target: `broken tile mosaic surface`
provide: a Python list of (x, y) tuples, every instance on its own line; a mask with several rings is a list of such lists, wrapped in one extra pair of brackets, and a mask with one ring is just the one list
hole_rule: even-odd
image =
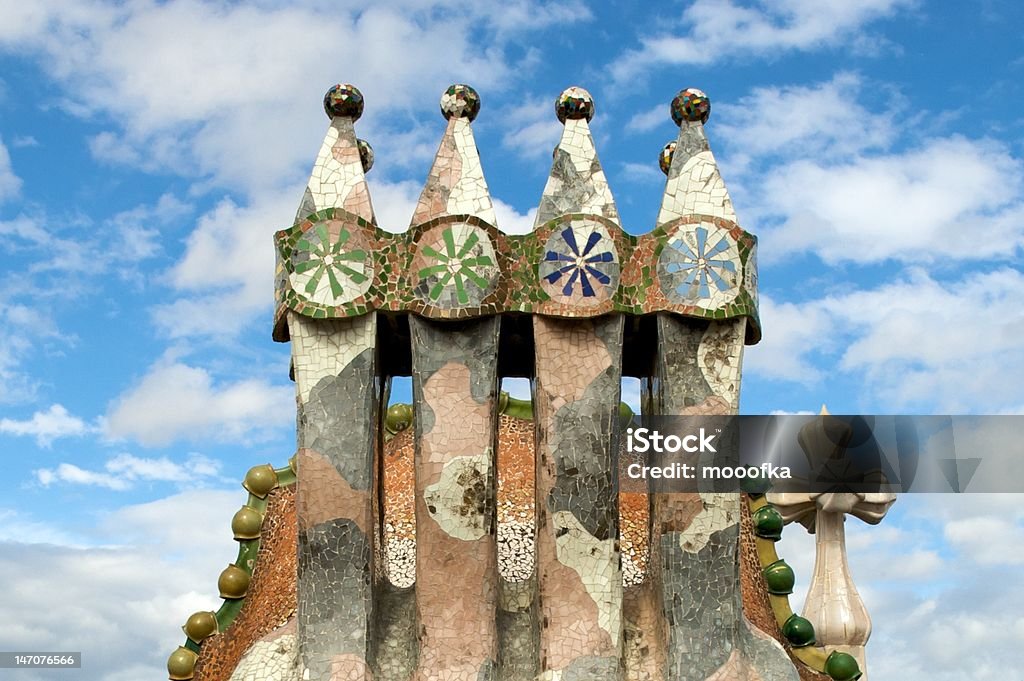
[(416, 547), (417, 624), (419, 651), (416, 678), (446, 678), (455, 681), (493, 680), (498, 657), (496, 620), (498, 578), (495, 524), (495, 458), (497, 403), (497, 364), (498, 321), (496, 317), (454, 324), (415, 318), (410, 319), (415, 419)]
[(549, 678), (586, 671), (590, 678), (618, 679), (622, 640), (622, 583), (618, 541), (617, 472), (613, 457), (618, 450), (618, 413), (623, 321), (620, 314), (597, 321), (572, 321), (534, 317), (534, 340), (536, 349), (537, 487), (538, 528), (537, 543), (541, 672)]
[(289, 320), (293, 343), (293, 358), (299, 409), (297, 466), (299, 481), (297, 500), (299, 533), (298, 558), (298, 634), (302, 667), (310, 678), (327, 678), (331, 674), (341, 674), (340, 678), (367, 678), (371, 656), (373, 543), (376, 532), (372, 492), (377, 480), (373, 464), (378, 412), (379, 386), (375, 368), (375, 314), (346, 320), (308, 320), (293, 313)]
[[(556, 99), (555, 114), (564, 125), (530, 235), (500, 233), (470, 123), (481, 110), (479, 93), (459, 83), (442, 92), (440, 107), (447, 124), (406, 233), (378, 230), (363, 175), (373, 163), (372, 148), (356, 139), (353, 124), (362, 113), (363, 97), (353, 85), (334, 86), (323, 101), (331, 121), (293, 225), (277, 233), (275, 339), (290, 340), (298, 406), (296, 635), (254, 644), (238, 673), (256, 678), (508, 681), (560, 680), (796, 681), (797, 669), (779, 642), (746, 621), (739, 570), (740, 498), (733, 494), (649, 495), (642, 489), (620, 490), (619, 403), (627, 325), (653, 313), (657, 348), (646, 381), (651, 411), (663, 414), (729, 414), (738, 410), (743, 344), (758, 341), (756, 239), (740, 228), (704, 131), (711, 103), (700, 90), (682, 90), (669, 108), (681, 132), (658, 158), (668, 177), (655, 229), (637, 238), (625, 233), (590, 130), (595, 101), (585, 89), (569, 88)], [(513, 353), (533, 378), (533, 418), (505, 416), (498, 390), (502, 353)], [(388, 383), (403, 360), (413, 379), (412, 415), (381, 415)], [(531, 332), (503, 338), (504, 322), (526, 314)]]

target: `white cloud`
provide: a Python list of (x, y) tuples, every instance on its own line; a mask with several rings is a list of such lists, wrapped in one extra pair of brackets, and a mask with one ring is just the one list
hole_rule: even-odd
[(89, 424), (81, 418), (71, 415), (63, 405), (54, 404), (44, 411), (36, 411), (29, 419), (19, 420), (7, 418), (0, 419), (0, 433), (17, 436), (26, 436), (34, 438), (39, 446), (48, 448), (55, 439), (70, 437), (78, 437), (97, 432), (97, 426)]
[[(68, 538), (66, 531), (2, 510), (0, 516), (32, 532), (13, 538), (5, 531), (0, 557), (0, 577), (5, 585), (5, 609), (17, 616), (0, 633), (0, 648), (7, 650), (81, 650), (91, 679), (99, 681), (166, 677), (165, 659), (185, 639), (179, 627), (192, 612), (219, 608), (216, 583), (219, 572), (237, 556), (237, 545), (231, 538), (230, 517), (246, 497), (240, 488), (236, 491), (191, 491), (145, 504), (124, 507), (101, 518), (94, 535)], [(40, 681), (51, 678), (49, 674), (23, 675), (27, 681)]]
[(1024, 380), (1024, 353), (1018, 340), (1024, 329), (1024, 318), (1012, 312), (1024, 295), (1024, 274), (1016, 270), (998, 269), (993, 271), (969, 273), (957, 281), (941, 282), (916, 269), (894, 281), (869, 289), (853, 290), (816, 299), (781, 303), (762, 297), (761, 313), (767, 333), (763, 342), (747, 351), (747, 367), (752, 375), (812, 385), (826, 378), (819, 366), (834, 366), (836, 371), (856, 381), (859, 400), (887, 405), (888, 410), (911, 409), (931, 413), (993, 413), (1019, 403), (1019, 386)]
[(633, 131), (642, 133), (651, 131), (657, 126), (662, 125), (671, 120), (669, 107), (663, 104), (660, 104), (645, 111), (638, 112), (632, 116), (625, 126), (627, 131)]
[(227, 197), (199, 218), (187, 241), (185, 254), (170, 271), (170, 283), (185, 295), (171, 303), (155, 306), (153, 313), (157, 326), (172, 338), (199, 335), (233, 335), (246, 326), (261, 311), (269, 311), (273, 304), (274, 232), (291, 225), (302, 194), (300, 188), (292, 188), (262, 195), (246, 206), (240, 206)]
[[(349, 3), (343, 10), (333, 5), (294, 6), (232, 5), (194, 0), (121, 4), (98, 2), (69, 9), (62, 3), (33, 2), (33, 8), (12, 8), (0, 33), (0, 45), (42, 55), (41, 62), (56, 82), (76, 85), (62, 104), (75, 115), (106, 114), (122, 127), (101, 132), (92, 141), (93, 152), (101, 159), (156, 170), (210, 178), (224, 187), (239, 188), (251, 195), (294, 179), (299, 168), (306, 166), (324, 119), (316, 104), (328, 85), (340, 78), (358, 84), (368, 99), (364, 127), (383, 137), (390, 127), (382, 124), (381, 112), (434, 108), (440, 90), (470, 72), (477, 88), (513, 88), (517, 73), (504, 48), (525, 32), (587, 20), (591, 14), (580, 2), (551, 5), (523, 0), (499, 5), (438, 2)], [(404, 148), (394, 152), (396, 161), (407, 154)], [(331, 59), (322, 56), (329, 45)]]
[(292, 423), (294, 418), (294, 393), (289, 387), (274, 385), (262, 379), (244, 379), (229, 383), (216, 383), (208, 371), (166, 358), (154, 365), (138, 383), (123, 394), (110, 406), (107, 421), (107, 433), (114, 438), (131, 438), (146, 446), (164, 445), (178, 439), (213, 439), (218, 441), (249, 442), (267, 437), (276, 430)]
[(777, 261), (785, 253), (814, 252), (827, 262), (873, 263), (890, 259), (918, 263), (950, 258), (964, 261), (1014, 258), (1024, 244), (1024, 162), (999, 143), (955, 137), (930, 139), (923, 146), (902, 152), (856, 157), (833, 165), (817, 160), (797, 160), (772, 169), (760, 186), (758, 212), (781, 218), (780, 226), (761, 230), (765, 261)]
[[(1024, 160), (1003, 143), (989, 139), (972, 139), (957, 135), (930, 135), (925, 114), (907, 115), (900, 93), (885, 84), (867, 83), (856, 73), (840, 72), (824, 83), (756, 88), (737, 102), (715, 106), (717, 125), (725, 142), (724, 169), (740, 180), (731, 186), (740, 213), (760, 226), (762, 261), (773, 264), (795, 253), (814, 253), (828, 263), (871, 264), (890, 260), (908, 263), (929, 263), (941, 260), (974, 261), (1015, 258), (1024, 244)], [(779, 115), (785, 115), (785, 125), (779, 125)]]
[[(22, 363), (49, 340), (59, 337), (50, 315), (21, 305), (6, 305), (0, 300), (0, 320), (6, 330), (6, 338), (0, 346), (0, 404), (26, 402), (34, 398), (38, 388), (38, 380), (23, 369)], [(0, 223), (0, 234), (4, 233)]]
[(536, 207), (532, 207), (524, 214), (519, 213), (514, 207), (498, 199), (493, 200), (498, 229), (507, 234), (525, 234), (532, 231), (536, 217)]
[(13, 172), (9, 152), (0, 137), (0, 204), (19, 195), (22, 184), (21, 179)]
[(1006, 517), (991, 516), (959, 519), (949, 522), (945, 528), (945, 536), (951, 545), (963, 555), (970, 555), (972, 559), (983, 565), (1024, 565), (1024, 526)]
[(164, 193), (152, 204), (140, 204), (117, 213), (97, 223), (84, 216), (23, 214), (12, 220), (0, 223), (0, 235), (8, 236), (2, 248), (23, 255), (28, 263), (18, 274), (17, 284), (8, 285), (8, 290), (20, 293), (30, 290), (35, 297), (82, 295), (84, 286), (69, 285), (69, 276), (78, 284), (102, 274), (113, 273), (121, 280), (139, 280), (139, 268), (160, 252), (161, 230), (173, 225), (192, 210), (191, 206), (169, 193)]
[(745, 372), (769, 379), (779, 379), (812, 386), (823, 378), (822, 372), (811, 359), (813, 355), (830, 349), (833, 342), (831, 334), (834, 324), (825, 311), (809, 302), (801, 303), (778, 302), (763, 294), (759, 301), (759, 312), (765, 332), (762, 340), (755, 346), (746, 349), (744, 356)]
[(664, 175), (658, 166), (656, 162), (648, 163), (626, 162), (622, 164), (622, 170), (621, 174), (626, 181), (636, 182), (655, 183), (660, 180), (664, 181)]
[(423, 188), (423, 183), (410, 180), (394, 183), (382, 181), (371, 175), (368, 179), (368, 185), (378, 225), (384, 230), (394, 233), (400, 233), (408, 230), (412, 216)]
[(562, 133), (562, 126), (554, 115), (554, 100), (546, 101), (534, 98), (507, 110), (504, 115), (504, 121), (508, 131), (502, 138), (502, 145), (522, 157), (531, 159), (550, 158), (551, 153), (557, 145)]
[[(281, 191), (264, 193), (245, 206), (227, 197), (199, 218), (187, 240), (185, 253), (169, 272), (170, 282), (182, 295), (172, 302), (155, 306), (152, 312), (157, 325), (170, 338), (197, 336), (233, 336), (246, 327), (261, 314), (268, 325), (273, 301), (274, 246), (273, 233), (291, 225), (302, 194), (300, 187), (291, 187)], [(400, 232), (407, 230), (422, 188), (421, 184), (410, 180), (393, 183), (370, 178), (369, 188), (379, 226), (387, 231)], [(524, 233), (532, 229), (536, 208), (522, 215), (505, 202), (493, 199), (499, 228), (506, 233)]]
[[(713, 104), (715, 137), (724, 141), (734, 164), (736, 156), (759, 157), (780, 154), (785, 158), (825, 158), (848, 157), (852, 154), (871, 149), (887, 149), (898, 134), (896, 95), (877, 85), (869, 88), (858, 74), (840, 71), (829, 81), (808, 85), (790, 85), (757, 87), (734, 103)], [(863, 103), (871, 103), (870, 110)]]
[(19, 148), (36, 147), (40, 145), (38, 141), (33, 135), (25, 135), (21, 136), (16, 136), (11, 139), (11, 146), (14, 148)]
[(761, 0), (752, 6), (743, 6), (731, 0), (696, 0), (685, 9), (681, 17), (679, 35), (664, 34), (641, 38), (641, 49), (627, 51), (610, 65), (610, 71), (617, 82), (625, 82), (656, 65), (708, 64), (727, 57), (750, 55), (771, 57), (786, 51), (810, 51), (862, 40), (865, 27), (877, 19), (894, 14), (899, 8), (912, 4), (907, 0), (869, 0), (853, 3), (842, 0), (784, 0), (773, 2)]
[(155, 458), (142, 458), (126, 453), (121, 453), (109, 459), (105, 464), (103, 472), (86, 470), (69, 463), (61, 463), (56, 467), (39, 469), (34, 472), (39, 483), (46, 487), (58, 482), (62, 483), (101, 487), (117, 491), (130, 489), (139, 481), (186, 483), (191, 487), (203, 486), (219, 474), (221, 465), (218, 461), (192, 453), (184, 463), (177, 463), (165, 457)]

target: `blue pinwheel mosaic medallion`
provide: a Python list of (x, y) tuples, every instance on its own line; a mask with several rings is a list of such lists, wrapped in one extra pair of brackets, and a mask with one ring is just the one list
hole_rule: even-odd
[(695, 224), (682, 224), (665, 244), (658, 262), (658, 273), (662, 289), (667, 297), (680, 303), (712, 310), (718, 309), (733, 301), (739, 293), (742, 266), (736, 242), (727, 230), (709, 222), (702, 222)]
[(569, 221), (558, 226), (545, 243), (543, 255), (539, 265), (538, 272), (542, 288), (553, 300), (585, 305), (596, 305), (609, 299), (617, 287), (620, 270), (620, 265), (616, 247), (606, 227), (598, 222), (582, 218)]
[(420, 239), (412, 265), (415, 281), (415, 294), (422, 302), (438, 307), (448, 309), (479, 306), (495, 289), (499, 273), (497, 259), (490, 237), (484, 229), (468, 223), (458, 222), (438, 226), (424, 233)]
[(373, 266), (370, 249), (341, 222), (334, 220), (317, 222), (297, 240), (291, 257), (289, 279), (292, 288), (301, 298), (320, 305), (335, 306), (350, 302), (363, 295), (370, 289), (373, 277)]

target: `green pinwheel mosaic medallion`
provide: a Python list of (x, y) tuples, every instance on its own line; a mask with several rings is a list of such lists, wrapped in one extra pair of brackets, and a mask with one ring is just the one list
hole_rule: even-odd
[(357, 243), (352, 233), (342, 222), (330, 220), (316, 223), (296, 241), (291, 260), (291, 271), (289, 278), (292, 289), (301, 297), (316, 304), (334, 306), (349, 302), (365, 294), (371, 286), (373, 278), (373, 268), (370, 250)]
[(423, 234), (412, 262), (415, 295), (426, 304), (445, 309), (480, 305), (495, 289), (499, 273), (497, 258), (489, 235), (482, 228), (463, 222), (457, 222), (437, 226)]

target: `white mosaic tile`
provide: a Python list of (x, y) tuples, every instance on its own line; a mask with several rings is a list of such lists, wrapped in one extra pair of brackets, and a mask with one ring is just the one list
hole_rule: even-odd
[(598, 624), (615, 642), (621, 638), (622, 579), (615, 539), (600, 540), (592, 536), (570, 511), (559, 511), (551, 515), (555, 533), (556, 553), (558, 561), (573, 569), (579, 576), (586, 590), (598, 608)]
[(330, 320), (315, 320), (290, 311), (288, 317), (296, 385), (300, 402), (304, 404), (308, 401), (312, 390), (321, 379), (328, 376), (336, 376), (358, 355), (375, 344), (376, 332), (376, 315), (372, 313), (360, 317)]

